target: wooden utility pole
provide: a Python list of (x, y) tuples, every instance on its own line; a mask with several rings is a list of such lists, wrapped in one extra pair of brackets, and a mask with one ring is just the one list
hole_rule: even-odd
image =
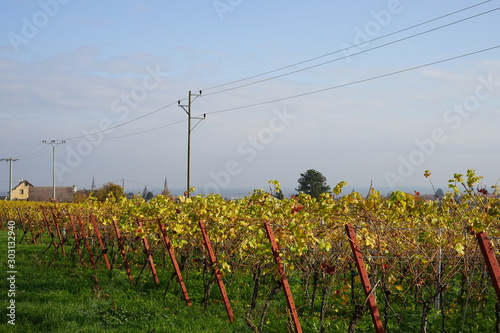
[(8, 161), (10, 165), (9, 168), (9, 199), (11, 202), (12, 198), (12, 162), (17, 161), (20, 159), (16, 159), (11, 157), (10, 158), (6, 158), (0, 159), (0, 161)]
[(53, 155), (53, 159), (52, 163), (53, 169), (53, 200), (56, 201), (56, 191), (55, 170), (55, 158), (56, 146), (60, 144), (64, 144), (66, 142), (64, 141), (53, 140), (47, 141), (49, 140), (43, 140), (42, 143), (52, 145)]
[[(198, 97), (202, 95), (201, 89), (198, 94), (193, 94), (189, 90), (188, 101), (187, 105), (182, 105), (180, 99), (178, 102), (178, 106), (182, 107), (186, 113), (188, 117), (188, 125), (187, 148), (187, 183), (186, 196), (188, 197), (190, 196), (190, 192), (191, 184), (190, 186), (191, 163), (191, 133), (194, 128), (198, 125), (200, 121), (205, 119), (206, 115), (204, 113), (203, 117), (191, 117), (191, 106), (193, 101)], [(199, 120), (192, 128), (191, 124), (191, 119), (197, 119)]]

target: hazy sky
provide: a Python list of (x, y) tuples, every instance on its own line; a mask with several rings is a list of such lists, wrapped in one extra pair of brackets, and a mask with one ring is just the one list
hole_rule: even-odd
[[(22, 177), (38, 187), (52, 185), (52, 147), (41, 140), (66, 140), (56, 147), (57, 184), (90, 188), (93, 175), (98, 186), (107, 182), (125, 183), (127, 188), (160, 189), (166, 176), (171, 189), (186, 187), (187, 141), (187, 114), (176, 103), (187, 104), (188, 90), (203, 93), (192, 102), (192, 117), (207, 116), (192, 132), (192, 187), (213, 192), (221, 188), (267, 188), (267, 180), (277, 179), (286, 187), (296, 187), (300, 173), (313, 168), (323, 173), (331, 186), (345, 179), (351, 186), (368, 187), (373, 180), (374, 187), (429, 186), (423, 171), (429, 169), (437, 186), (444, 186), (454, 173), (465, 173), (470, 167), (485, 177), (484, 184), (493, 186), (500, 177), (499, 134), (500, 98), (500, 18), (499, 1), (422, 1), (400, 0), (370, 1), (276, 1), (225, 0), (155, 1), (28, 0), (3, 2), (0, 14), (0, 158), (20, 158), (13, 165), (14, 184)], [(0, 192), (7, 192), (9, 176), (8, 163), (0, 163)]]

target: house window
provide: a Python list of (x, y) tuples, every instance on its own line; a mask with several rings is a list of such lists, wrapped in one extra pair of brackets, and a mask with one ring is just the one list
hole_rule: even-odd
[(24, 194), (24, 189), (20, 189), (19, 191), (21, 195)]

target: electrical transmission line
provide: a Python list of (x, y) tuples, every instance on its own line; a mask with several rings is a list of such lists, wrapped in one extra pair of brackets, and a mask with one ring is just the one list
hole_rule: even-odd
[[(195, 117), (201, 117), (205, 115), (212, 114), (221, 113), (239, 110), (263, 105), (301, 97), (349, 86), (399, 74), (422, 68), (463, 58), (500, 48), (500, 44), (492, 47), (444, 59), (420, 65), (375, 76), (339, 85), (332, 86), (325, 88), (307, 92), (289, 96), (266, 101), (230, 108), (207, 112), (198, 115)], [(102, 140), (109, 140), (121, 138), (140, 134), (152, 131), (182, 123), (188, 120), (181, 120), (150, 129), (132, 133), (116, 137), (108, 138)]]
[[(477, 14), (449, 23), (415, 34), (352, 54), (310, 66), (279, 75), (234, 87), (229, 88), (206, 94), (203, 96), (208, 96), (237, 89), (271, 80), (318, 67), (350, 57), (365, 53), (432, 32), (484, 15), (491, 13), (500, 9), (499, 7)], [(464, 8), (421, 23), (402, 29), (395, 32), (360, 43), (350, 46), (353, 48), (415, 28), (429, 23), (470, 9), (492, 1), (488, 0), (475, 5)], [(289, 68), (331, 55), (345, 51), (345, 48), (297, 63), (252, 76), (212, 87), (206, 88), (208, 90), (217, 88), (240, 82)], [(141, 116), (102, 131), (93, 133), (95, 134), (105, 132), (133, 122), (176, 104), (176, 101), (172, 103)], [(142, 131), (104, 139), (101, 140), (108, 140), (121, 138), (145, 133), (167, 127), (180, 123), (185, 121), (180, 121)], [(303, 93), (295, 96), (240, 107), (206, 113), (206, 114), (223, 112), (260, 105), (282, 100), (311, 94), (316, 92)], [(378, 78), (376, 77), (345, 84), (350, 85)], [(66, 141), (72, 141), (86, 136), (80, 136), (66, 139)], [(327, 88), (327, 90), (341, 87), (345, 85)], [(383, 76), (392, 75), (398, 73), (391, 73)], [(428, 66), (433, 63), (422, 66)], [(186, 98), (180, 99), (185, 100)]]
[[(317, 64), (306, 67), (289, 72), (252, 82), (206, 94), (205, 96), (213, 95), (253, 85), (272, 80), (293, 74), (322, 66), (341, 60), (365, 53), (394, 44), (413, 38), (432, 32), (481, 16), (491, 13), (500, 9), (499, 7), (493, 9), (449, 23), (418, 33), (376, 46), (371, 48), (337, 58)], [(395, 33), (390, 34), (382, 37), (376, 38), (369, 41), (354, 45), (348, 48), (339, 50), (328, 54), (329, 55), (345, 51), (346, 50), (357, 47), (364, 44), (395, 34)], [(243, 79), (232, 82), (239, 82), (264, 75), (297, 65), (295, 64), (275, 70)], [(299, 64), (318, 59), (327, 55), (325, 55), (304, 61)], [(401, 32), (410, 29), (409, 28), (398, 31)], [(231, 84), (231, 83), (220, 85), (221, 86), (225, 86)], [(416, 26), (422, 25), (420, 24)]]
[(432, 62), (408, 68), (387, 73), (343, 84), (332, 86), (325, 88), (307, 92), (290, 96), (285, 97), (247, 105), (225, 109), (209, 112), (204, 113), (206, 114), (211, 114), (220, 113), (243, 109), (267, 104), (305, 96), (323, 92), (344, 87), (366, 82), (414, 70), (450, 61), (466, 57), (500, 48), (500, 44), (492, 47), (456, 56)]

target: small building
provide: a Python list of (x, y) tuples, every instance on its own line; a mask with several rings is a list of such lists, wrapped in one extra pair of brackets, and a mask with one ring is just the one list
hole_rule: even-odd
[[(37, 202), (52, 201), (53, 197), (53, 187), (38, 187), (33, 185), (25, 180), (21, 180), (17, 186), (12, 189), (12, 200), (36, 201)], [(76, 190), (75, 186), (65, 187), (56, 187), (56, 197), (58, 202), (73, 202), (73, 197)]]
[(18, 185), (15, 186), (12, 190), (12, 200), (28, 200), (29, 196), (30, 188), (34, 186), (33, 185), (27, 181), (21, 179)]

